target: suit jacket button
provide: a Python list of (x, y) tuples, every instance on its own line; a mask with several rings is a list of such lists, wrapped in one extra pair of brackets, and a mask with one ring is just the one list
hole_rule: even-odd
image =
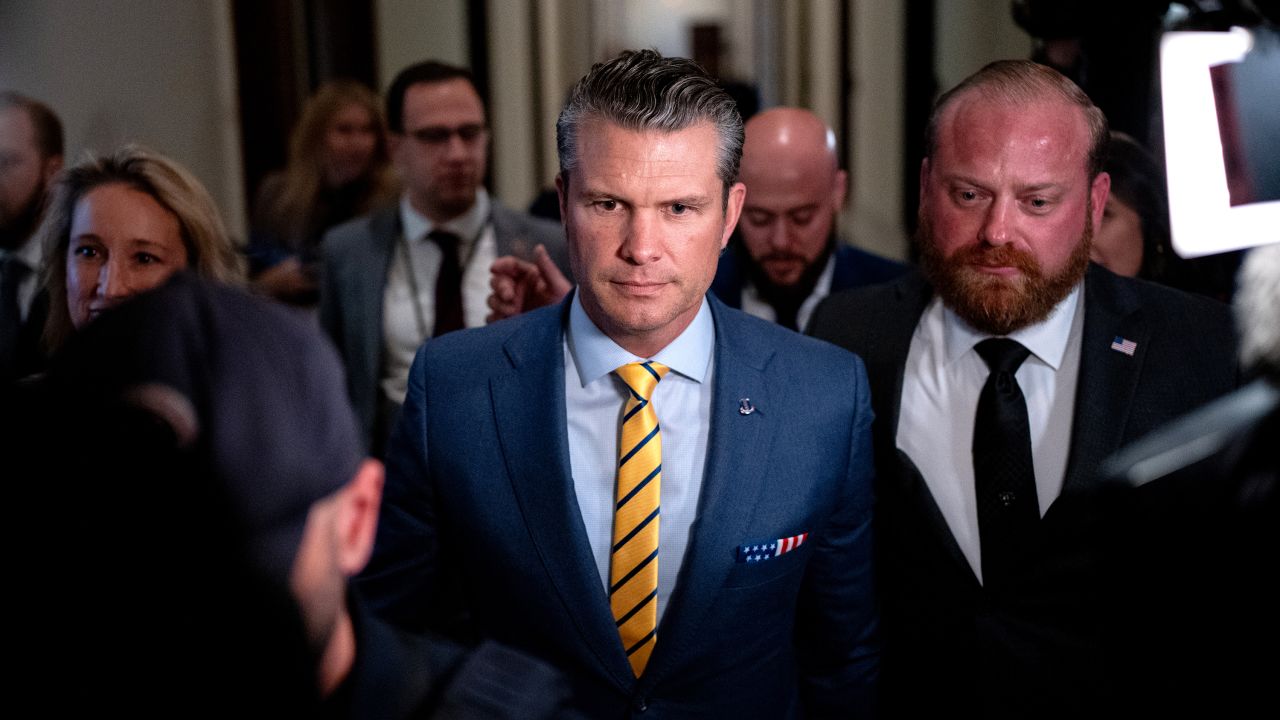
[(647, 704), (645, 698), (641, 697), (636, 697), (633, 702), (634, 711), (642, 713), (647, 710)]

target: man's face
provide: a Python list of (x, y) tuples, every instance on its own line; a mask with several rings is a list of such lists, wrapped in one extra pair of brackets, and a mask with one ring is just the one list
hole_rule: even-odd
[(59, 164), (42, 156), (36, 143), (36, 131), (28, 113), (21, 107), (0, 108), (0, 227), (6, 226), (18, 219), (26, 217), (32, 205), (41, 202), (48, 182), (56, 171)]
[(392, 154), (413, 205), (435, 222), (448, 220), (466, 211), (474, 203), (477, 190), (483, 180), (487, 159), (487, 133), (484, 110), (480, 98), (470, 83), (463, 79), (453, 79), (442, 82), (413, 84), (405, 92), (403, 112), (404, 135), (392, 134), (390, 141)]
[(747, 189), (740, 228), (741, 236), (752, 259), (775, 285), (786, 287), (796, 284), (812, 264), (825, 257), (835, 218), (843, 202), (846, 188), (846, 174), (835, 167), (829, 155), (798, 151), (782, 157), (766, 154), (753, 156), (749, 135), (740, 175)]
[(1087, 267), (1090, 239), (1105, 206), (1110, 178), (1103, 172), (1091, 182), (1085, 167), (1090, 137), (1081, 111), (1060, 101), (1044, 101), (1016, 107), (993, 102), (972, 94), (960, 97), (946, 110), (939, 127), (935, 156), (924, 161), (921, 174), (920, 243), (923, 267), (944, 301), (965, 320), (981, 331), (1002, 336), (1043, 319), (1079, 281)]
[(716, 171), (717, 133), (709, 122), (672, 132), (632, 131), (600, 119), (589, 119), (580, 126), (576, 164), (566, 185), (564, 177), (556, 178), (574, 275), (578, 281), (584, 310), (600, 329), (622, 347), (639, 356), (650, 357), (675, 339), (692, 321), (713, 278), (719, 258), (742, 208), (744, 189), (741, 183), (731, 186), (726, 207), (723, 184)]

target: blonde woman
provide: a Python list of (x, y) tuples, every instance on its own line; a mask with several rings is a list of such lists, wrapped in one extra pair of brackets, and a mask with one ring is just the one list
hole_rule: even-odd
[(228, 235), (213, 200), (206, 189), (188, 171), (166, 157), (137, 146), (127, 146), (109, 155), (92, 155), (64, 172), (54, 185), (46, 214), (38, 233), (45, 250), (44, 281), (49, 294), (50, 310), (44, 334), (47, 349), (56, 350), (77, 330), (129, 296), (157, 286), (179, 269), (189, 269), (207, 278), (234, 284), (244, 282), (243, 256)]
[(271, 296), (297, 304), (310, 305), (315, 303), (317, 290), (313, 267), (320, 239), (328, 228), (369, 211), (395, 198), (395, 185), (389, 164), (384, 122), (377, 96), (362, 84), (347, 80), (325, 82), (309, 100), (291, 136), (288, 166), (263, 180), (255, 205), (250, 258), (256, 286)]

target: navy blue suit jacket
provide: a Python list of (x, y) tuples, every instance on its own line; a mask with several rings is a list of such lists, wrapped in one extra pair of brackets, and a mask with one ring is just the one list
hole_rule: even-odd
[[(846, 244), (838, 242), (834, 253), (835, 260), (830, 291), (833, 293), (848, 289), (891, 281), (906, 272), (909, 266), (868, 252)], [(734, 308), (740, 308), (742, 291), (749, 278), (747, 269), (742, 266), (742, 259), (735, 249), (722, 253), (711, 289), (714, 294), (727, 305)]]
[[(746, 315), (710, 298), (716, 333), (712, 418), (703, 487), (686, 555), (644, 676), (635, 679), (625, 657), (579, 511), (571, 477), (566, 425), (563, 336), (568, 301), (484, 328), (451, 334), (424, 345), (411, 369), (408, 396), (388, 454), (388, 477), (374, 557), (360, 585), (383, 616), (410, 627), (430, 626), (451, 617), (434, 604), (447, 583), (458, 582), (461, 604), (478, 633), (550, 661), (570, 677), (581, 713), (590, 718), (624, 717), (639, 709), (649, 717), (771, 718), (852, 716), (871, 711), (878, 670), (877, 624), (871, 573), (870, 527), (872, 470), (870, 393), (861, 360), (851, 354)], [(797, 550), (757, 564), (737, 562), (737, 548), (744, 543), (804, 533), (812, 534)], [(740, 399), (749, 398), (756, 411), (740, 413)]]

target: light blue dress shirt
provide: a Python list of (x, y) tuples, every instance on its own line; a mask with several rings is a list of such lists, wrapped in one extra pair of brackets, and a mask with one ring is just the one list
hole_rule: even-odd
[(657, 612), (660, 621), (684, 557), (701, 490), (709, 434), (715, 330), (707, 299), (685, 332), (651, 358), (639, 358), (624, 350), (597, 328), (582, 307), (578, 293), (574, 293), (564, 342), (567, 431), (573, 484), (590, 546), (607, 594), (620, 424), (627, 393), (624, 385), (612, 371), (624, 364), (652, 359), (672, 369), (656, 387), (652, 400), (659, 423), (662, 443)]

